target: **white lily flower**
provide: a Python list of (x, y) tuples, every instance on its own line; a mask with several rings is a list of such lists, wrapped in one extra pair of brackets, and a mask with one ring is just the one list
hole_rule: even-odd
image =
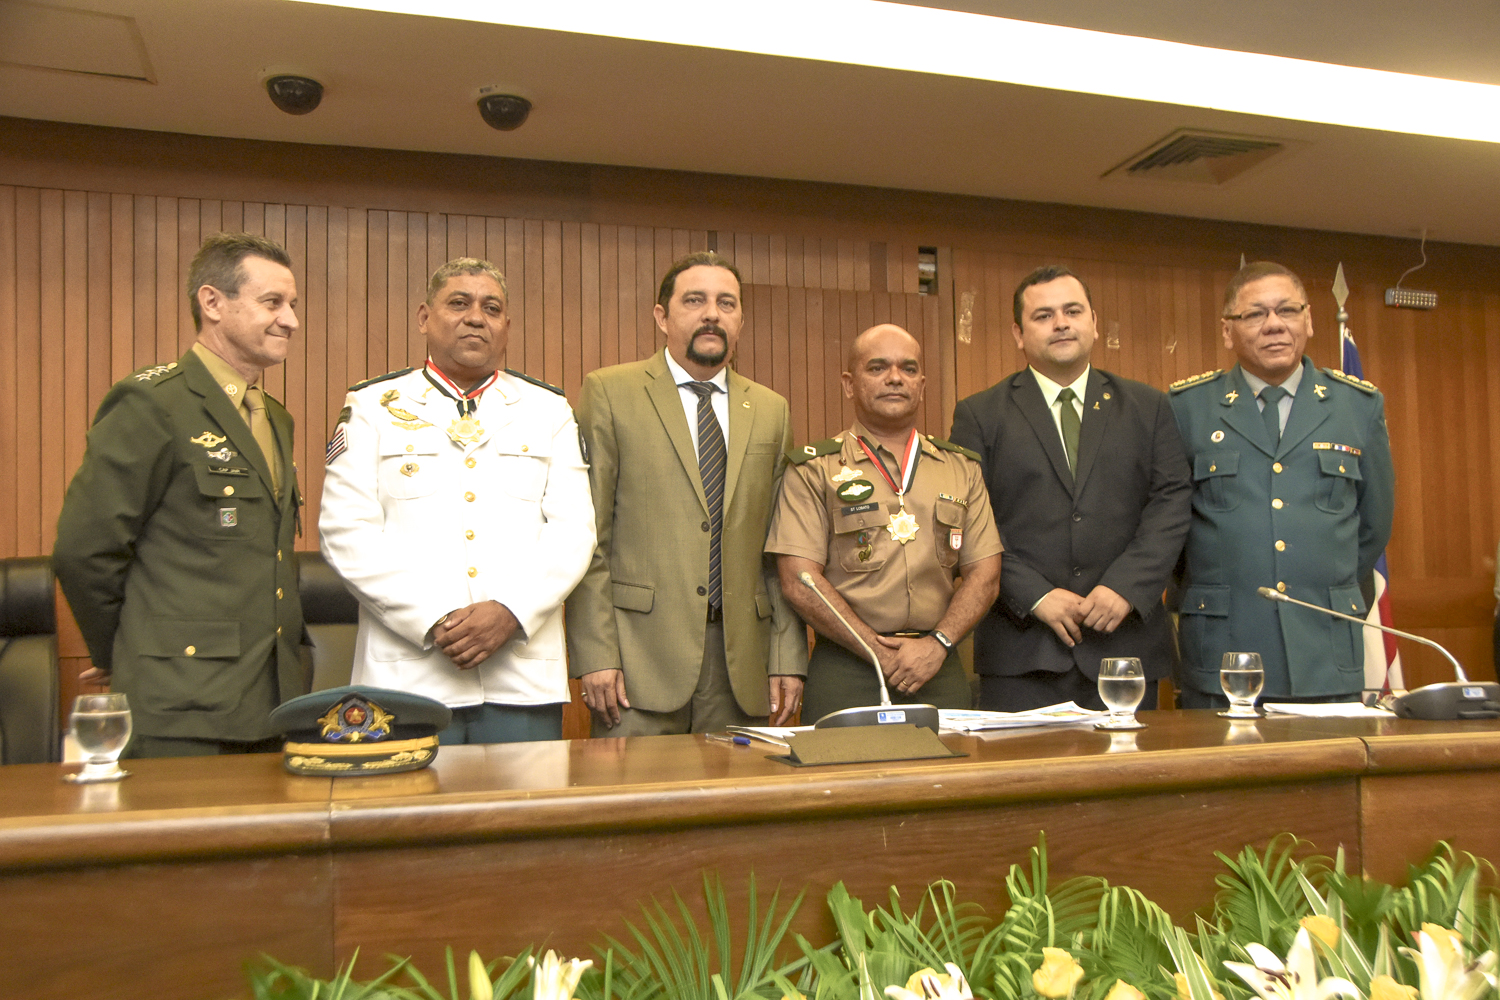
[(1422, 1000), (1475, 1000), (1496, 987), (1497, 956), (1494, 951), (1485, 952), (1472, 963), (1466, 962), (1458, 937), (1454, 932), (1424, 924), (1424, 929), (1416, 934), (1419, 949), (1404, 948), (1399, 949), (1417, 963), (1419, 970), (1419, 989)]
[[(571, 959), (565, 965), (554, 950), (549, 949), (543, 958), (540, 967), (535, 969), (533, 994), (534, 1000), (573, 1000), (573, 994), (584, 971), (593, 966), (592, 960)], [(528, 963), (535, 967), (535, 958), (528, 957)]]
[(885, 987), (885, 994), (895, 1000), (973, 1000), (973, 995), (961, 971), (955, 963), (944, 963), (949, 974), (943, 975), (930, 968), (921, 970), (910, 978), (905, 987), (893, 985)]
[(1238, 975), (1264, 1000), (1322, 1000), (1341, 995), (1359, 1000), (1361, 993), (1353, 983), (1345, 979), (1334, 977), (1318, 980), (1313, 950), (1308, 930), (1302, 927), (1298, 932), (1284, 964), (1273, 952), (1259, 944), (1249, 944), (1246, 949), (1254, 960), (1254, 965), (1226, 961), (1222, 964)]

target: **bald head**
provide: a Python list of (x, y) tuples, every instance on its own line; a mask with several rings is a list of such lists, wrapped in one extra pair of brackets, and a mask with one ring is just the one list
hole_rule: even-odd
[(916, 416), (923, 398), (925, 379), (921, 366), (921, 347), (917, 340), (901, 327), (891, 324), (880, 324), (861, 333), (850, 346), (848, 369), (842, 376), (845, 396), (853, 401), (857, 419), (877, 435), (903, 433), (915, 426)]

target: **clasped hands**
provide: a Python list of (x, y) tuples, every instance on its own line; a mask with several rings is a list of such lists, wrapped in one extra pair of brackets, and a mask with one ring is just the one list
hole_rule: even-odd
[(1119, 626), (1131, 609), (1130, 603), (1110, 588), (1098, 584), (1086, 597), (1058, 587), (1048, 592), (1032, 611), (1033, 615), (1053, 629), (1063, 643), (1070, 648), (1082, 639), (1081, 626), (1105, 633), (1111, 633)]
[(483, 601), (453, 611), (433, 626), (432, 633), (435, 645), (460, 669), (470, 669), (490, 657), (518, 631), (519, 623), (509, 609), (495, 601)]

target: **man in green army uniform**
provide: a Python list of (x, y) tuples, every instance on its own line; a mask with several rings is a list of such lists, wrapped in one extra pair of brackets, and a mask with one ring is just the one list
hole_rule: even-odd
[(1185, 554), (1186, 572), (1180, 607), (1180, 701), (1184, 708), (1225, 706), (1218, 675), (1224, 652), (1259, 652), (1265, 669), (1264, 701), (1336, 701), (1357, 698), (1363, 685), (1362, 627), (1311, 610), (1262, 598), (1257, 588), (1269, 587), (1296, 599), (1362, 618), (1373, 595), (1373, 569), (1390, 536), (1394, 510), (1394, 473), (1381, 395), (1372, 384), (1312, 364), (1303, 355), (1313, 331), (1304, 286), (1295, 274), (1278, 264), (1258, 261), (1239, 270), (1226, 290), (1222, 327), (1225, 344), (1239, 356), (1236, 367), (1181, 380), (1169, 389), (1194, 479), (1193, 516)]
[(277, 750), (268, 715), (281, 702), (308, 692), (308, 678), (298, 654), (303, 628), (293, 547), (301, 503), (293, 460), (293, 420), (261, 387), (263, 371), (285, 359), (290, 338), (298, 330), (296, 285), (287, 253), (275, 242), (247, 234), (218, 234), (206, 240), (191, 265), (187, 289), (199, 338), (178, 361), (140, 370), (113, 386), (98, 409), (83, 461), (65, 497), (53, 556), (56, 573), (89, 648), (94, 667), (82, 675), (128, 695), (135, 734), (126, 756), (176, 756)]

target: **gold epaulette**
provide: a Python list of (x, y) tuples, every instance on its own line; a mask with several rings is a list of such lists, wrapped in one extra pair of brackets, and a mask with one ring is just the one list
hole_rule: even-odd
[(1169, 391), (1175, 393), (1196, 385), (1203, 384), (1215, 380), (1224, 374), (1223, 368), (1206, 372), (1173, 382), (1169, 387)]
[(1371, 394), (1378, 392), (1378, 388), (1370, 381), (1356, 378), (1340, 370), (1323, 367), (1322, 371), (1329, 376), (1343, 383), (1354, 387)]
[(798, 447), (794, 447), (788, 450), (787, 455), (788, 460), (794, 464), (801, 464), (819, 456), (833, 453), (839, 451), (843, 445), (840, 438), (831, 438)]
[(935, 447), (943, 450), (960, 454), (976, 462), (982, 462), (982, 458), (979, 453), (955, 443), (928, 435), (927, 440)]

